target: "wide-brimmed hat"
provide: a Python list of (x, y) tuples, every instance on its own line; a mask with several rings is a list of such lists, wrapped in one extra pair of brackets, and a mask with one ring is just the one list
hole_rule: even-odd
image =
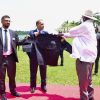
[(90, 10), (86, 10), (84, 15), (81, 16), (83, 16), (93, 20), (97, 20), (98, 19), (93, 16), (93, 12)]

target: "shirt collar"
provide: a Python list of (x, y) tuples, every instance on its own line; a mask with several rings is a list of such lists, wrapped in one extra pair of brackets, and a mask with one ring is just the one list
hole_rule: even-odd
[(2, 27), (3, 32), (5, 30), (7, 30), (8, 33), (9, 29), (10, 28), (6, 29), (5, 29)]
[(37, 29), (37, 32), (40, 32), (38, 31), (42, 32), (44, 30), (41, 30), (41, 31)]

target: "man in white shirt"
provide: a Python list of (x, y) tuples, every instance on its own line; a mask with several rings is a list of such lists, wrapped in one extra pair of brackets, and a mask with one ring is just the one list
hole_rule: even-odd
[(83, 24), (82, 22), (79, 26), (73, 27), (75, 28), (70, 29), (69, 33), (64, 34), (64, 37), (73, 37), (74, 39), (72, 45), (72, 52), (71, 56), (74, 58), (76, 58), (76, 69), (79, 81), (80, 93), (80, 100), (94, 100), (93, 96), (94, 90), (92, 86), (92, 71), (93, 65), (95, 61), (97, 54), (97, 44), (95, 30), (93, 24), (93, 20), (97, 20), (97, 19), (93, 17), (93, 14), (91, 10), (87, 10), (83, 16), (82, 14)]

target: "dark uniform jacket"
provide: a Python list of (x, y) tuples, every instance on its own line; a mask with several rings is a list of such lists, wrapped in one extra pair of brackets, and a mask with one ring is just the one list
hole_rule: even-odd
[[(27, 45), (23, 46), (23, 50), (26, 52), (30, 52), (30, 57), (33, 56), (35, 56), (38, 61), (38, 64), (42, 65), (43, 64), (54, 66), (57, 66), (58, 64), (58, 59), (60, 51), (61, 46), (62, 48), (68, 48), (66, 49), (70, 54), (72, 51), (72, 47), (69, 43), (65, 41), (63, 42), (63, 46), (62, 46), (61, 41), (61, 37), (56, 36), (58, 35), (46, 34), (40, 34), (40, 35), (36, 37), (34, 35), (30, 35), (32, 36), (27, 40), (25, 41), (30, 44), (26, 46)], [(30, 48), (27, 48), (28, 47)]]

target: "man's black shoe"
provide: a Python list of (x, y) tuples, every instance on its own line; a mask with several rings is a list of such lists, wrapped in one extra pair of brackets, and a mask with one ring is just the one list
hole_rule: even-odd
[(63, 64), (60, 64), (60, 66), (63, 66)]
[(47, 92), (47, 90), (46, 86), (42, 86), (41, 88), (43, 92)]
[(1, 100), (7, 100), (6, 95), (4, 94), (1, 95)]
[(89, 100), (94, 100), (93, 96), (92, 98), (89, 98)]
[(36, 88), (34, 87), (29, 90), (31, 91), (29, 92), (34, 93)]
[(22, 95), (17, 92), (11, 92), (11, 95), (18, 97), (19, 97), (21, 96)]

